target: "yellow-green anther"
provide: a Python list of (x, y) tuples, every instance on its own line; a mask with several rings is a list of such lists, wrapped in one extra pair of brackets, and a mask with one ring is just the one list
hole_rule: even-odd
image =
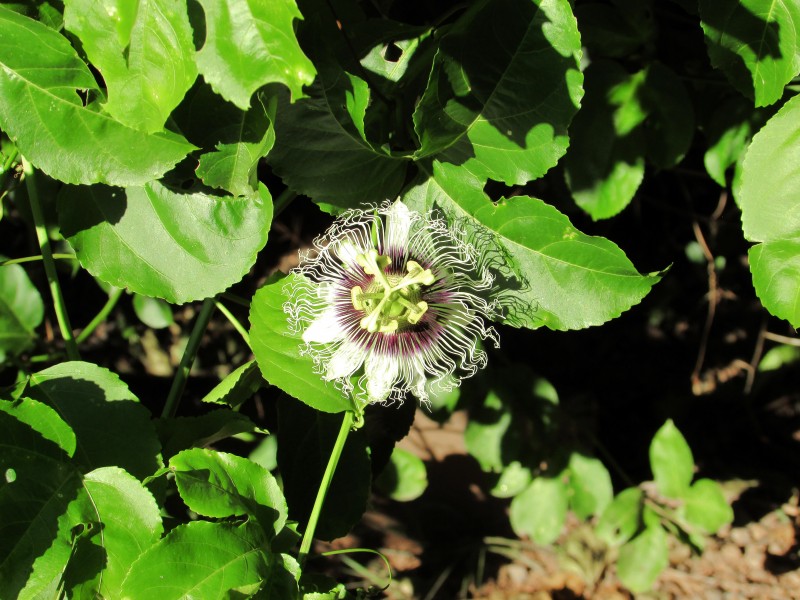
[(429, 305), (423, 301), (419, 301), (412, 310), (411, 308), (406, 320), (411, 324), (417, 324), (427, 310)]
[(364, 296), (362, 288), (359, 286), (354, 286), (351, 290), (351, 299), (353, 307), (357, 310), (365, 310), (366, 307), (363, 301), (363, 296)]

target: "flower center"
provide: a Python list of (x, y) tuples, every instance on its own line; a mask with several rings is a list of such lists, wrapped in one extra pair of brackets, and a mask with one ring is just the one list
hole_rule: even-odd
[(407, 326), (417, 324), (429, 307), (422, 299), (422, 286), (428, 286), (434, 283), (435, 279), (430, 269), (423, 269), (416, 261), (408, 261), (406, 266), (407, 274), (387, 273), (383, 270), (391, 264), (391, 259), (387, 256), (379, 255), (376, 250), (371, 249), (366, 253), (360, 254), (355, 258), (366, 274), (375, 277), (365, 292), (360, 286), (354, 286), (351, 290), (351, 299), (354, 308), (366, 313), (360, 322), (360, 327), (370, 332), (392, 333)]

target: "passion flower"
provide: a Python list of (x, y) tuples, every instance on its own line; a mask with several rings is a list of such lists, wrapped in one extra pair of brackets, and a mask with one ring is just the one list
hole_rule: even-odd
[(421, 215), (398, 201), (365, 211), (354, 209), (343, 214), (302, 256), (285, 307), (293, 331), (302, 331), (303, 353), (311, 356), (323, 379), (336, 382), (346, 393), (353, 393), (355, 376), (359, 375), (356, 397), (360, 404), (401, 399), (409, 391), (424, 403), (428, 398), (426, 382), (448, 389), (484, 366), (487, 359), (477, 340), (489, 339), (499, 347), (498, 334), (483, 321), (494, 316), (495, 307), (477, 294), (490, 290), (493, 279), (487, 269), (479, 267), (477, 251), (459, 232), (431, 214)]

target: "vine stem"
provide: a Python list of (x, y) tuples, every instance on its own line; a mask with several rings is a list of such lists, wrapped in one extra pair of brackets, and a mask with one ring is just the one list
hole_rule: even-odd
[(97, 314), (76, 338), (77, 343), (79, 344), (86, 340), (102, 322), (106, 320), (106, 319), (117, 303), (123, 293), (123, 289), (114, 287), (110, 292), (107, 301)]
[[(37, 256), (32, 256), (10, 259), (0, 262), (0, 267), (5, 266), (43, 260), (43, 255), (35, 255)], [(72, 254), (62, 254), (54, 253), (50, 256), (54, 259), (73, 260), (77, 260), (76, 256)]]
[(218, 301), (215, 301), (215, 306), (228, 320), (237, 331), (249, 348), (250, 346), (250, 341), (248, 332), (236, 317), (231, 312), (227, 307)]
[(162, 412), (162, 418), (170, 418), (175, 416), (190, 371), (195, 359), (203, 335), (215, 308), (215, 299), (211, 297), (204, 300), (200, 311), (194, 325), (174, 379)]
[(354, 422), (354, 411), (346, 411), (335, 443), (330, 456), (309, 518), (308, 525), (302, 539), (298, 558), (301, 568), (303, 566), (312, 544), (316, 527), (318, 523), (322, 508), (344, 446)]
[(40, 203), (34, 168), (23, 156), (22, 160), (24, 176), (29, 198), (30, 205), (36, 233), (40, 248), (45, 271), (53, 302), (56, 316), (60, 331), (65, 342), (65, 347), (68, 359), (75, 361), (80, 360), (77, 344), (71, 326), (58, 279), (56, 269)]

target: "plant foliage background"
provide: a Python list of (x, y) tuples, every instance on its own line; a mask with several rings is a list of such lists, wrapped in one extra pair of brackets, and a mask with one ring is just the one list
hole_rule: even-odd
[[(297, 553), (348, 398), (317, 375), (282, 313), (285, 279), (271, 275), (340, 212), (397, 198), (420, 213), (432, 210), (475, 236), (496, 281), (490, 297), (502, 307), (500, 351), (491, 350), (490, 367), (460, 392), (434, 395), (431, 412), (441, 422), (455, 411), (466, 410), (465, 447), (483, 473), (486, 493), (501, 499), (505, 532), (546, 545), (560, 540), (569, 513), (584, 521), (627, 590), (648, 591), (668, 564), (669, 544), (685, 543), (696, 553), (735, 517), (724, 480), (755, 479), (770, 503), (786, 502), (786, 473), (799, 465), (793, 430), (796, 406), (800, 285), (800, 7), (792, 0), (668, 0), (660, 1), (476, 0), (468, 3), (335, 0), (33, 0), (0, 3), (0, 116), (3, 198), (0, 238), (8, 261), (0, 269), (0, 356), (4, 388), (0, 410), (0, 596), (339, 598), (345, 593), (338, 576), (324, 577)], [(362, 519), (374, 489), (398, 502), (417, 499), (431, 480), (421, 460), (393, 447), (411, 428), (415, 400), (398, 407), (370, 407), (364, 427), (350, 434), (315, 533), (323, 541), (344, 536)], [(172, 360), (160, 348), (177, 339)]]

